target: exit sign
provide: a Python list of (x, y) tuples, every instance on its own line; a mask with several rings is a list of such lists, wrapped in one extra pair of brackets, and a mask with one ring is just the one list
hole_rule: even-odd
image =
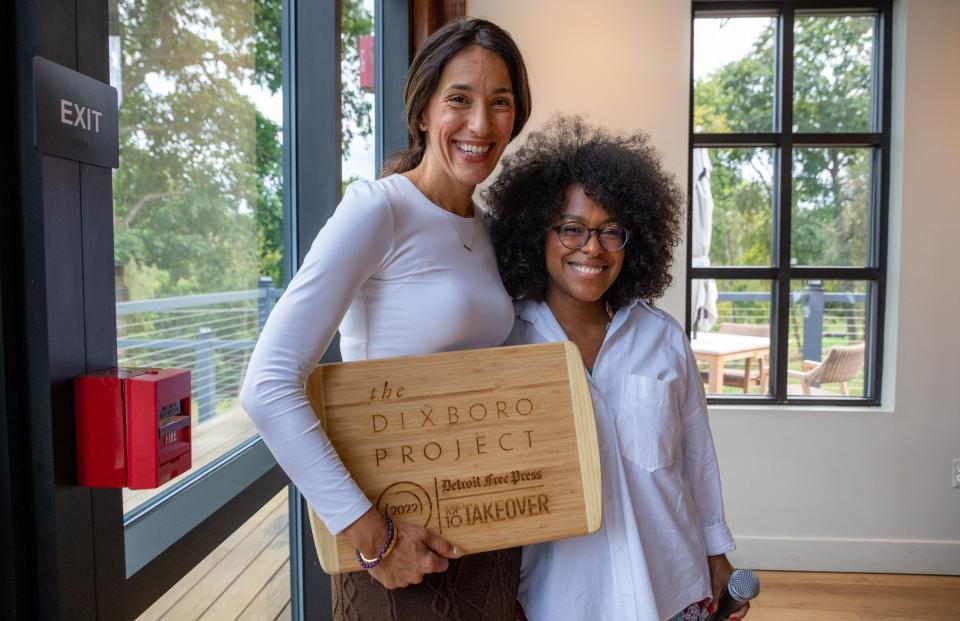
[(107, 84), (38, 56), (33, 58), (35, 90), (35, 144), (39, 152), (78, 161), (117, 169), (119, 161), (118, 95), (116, 89)]

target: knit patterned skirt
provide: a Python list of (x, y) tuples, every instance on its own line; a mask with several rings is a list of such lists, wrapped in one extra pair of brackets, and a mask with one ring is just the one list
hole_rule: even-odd
[(441, 621), (514, 621), (520, 573), (521, 548), (470, 555), (449, 562), (449, 569), (445, 572), (426, 575), (420, 584), (393, 590), (385, 589), (365, 571), (332, 576), (333, 611), (336, 621)]

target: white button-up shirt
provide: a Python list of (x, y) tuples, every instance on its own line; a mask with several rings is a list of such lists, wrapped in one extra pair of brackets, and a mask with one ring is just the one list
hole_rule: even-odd
[[(603, 511), (602, 527), (592, 535), (528, 546), (523, 549), (520, 600), (530, 620), (552, 619), (600, 621), (605, 619), (660, 621), (711, 595), (707, 556), (725, 553), (735, 546), (724, 519), (718, 465), (708, 421), (703, 387), (695, 360), (682, 328), (671, 317), (638, 301), (616, 312), (597, 357), (589, 382), (596, 416), (602, 473)], [(518, 317), (507, 344), (522, 344), (568, 340), (546, 303), (517, 302)]]

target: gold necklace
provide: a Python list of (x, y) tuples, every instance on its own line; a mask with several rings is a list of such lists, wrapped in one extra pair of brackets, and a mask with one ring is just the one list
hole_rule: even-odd
[(463, 246), (467, 251), (472, 252), (472, 245), (474, 245), (475, 239), (475, 228), (476, 230), (475, 222), (477, 217), (474, 210), (474, 216), (471, 220), (471, 241), (469, 246), (464, 240), (458, 228), (449, 211), (445, 209), (443, 210), (455, 231)]
[(423, 187), (417, 186), (423, 195), (446, 214), (446, 216), (462, 244), (463, 248), (469, 252), (472, 252), (472, 247), (475, 242), (476, 218), (476, 209), (474, 208), (474, 214), (471, 220), (472, 227), (471, 230), (471, 241), (469, 246), (464, 240), (456, 224), (451, 215), (450, 211), (442, 206), (436, 199), (433, 194), (424, 182), (422, 176), (418, 174), (418, 179)]

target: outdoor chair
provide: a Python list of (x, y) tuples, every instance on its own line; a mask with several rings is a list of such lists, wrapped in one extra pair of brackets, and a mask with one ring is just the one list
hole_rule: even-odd
[[(766, 392), (768, 372), (768, 366), (766, 356), (757, 358), (757, 365), (756, 374), (751, 374), (752, 359), (747, 358), (742, 369), (738, 368), (724, 368), (723, 379), (723, 386), (741, 388), (746, 395), (751, 386), (758, 386), (760, 393)], [(747, 336), (770, 337), (770, 324), (756, 324), (725, 322), (719, 324), (717, 332), (721, 333)], [(704, 369), (701, 373), (702, 378), (706, 382), (709, 374)]]
[[(819, 385), (829, 383), (835, 383), (839, 384), (840, 395), (848, 396), (847, 382), (857, 377), (864, 364), (865, 354), (865, 343), (844, 346), (837, 345), (830, 348), (826, 357), (822, 362), (803, 360), (802, 371), (788, 370), (788, 376), (800, 379), (800, 385), (803, 395), (811, 395), (811, 385)], [(820, 394), (831, 394), (824, 391)]]

